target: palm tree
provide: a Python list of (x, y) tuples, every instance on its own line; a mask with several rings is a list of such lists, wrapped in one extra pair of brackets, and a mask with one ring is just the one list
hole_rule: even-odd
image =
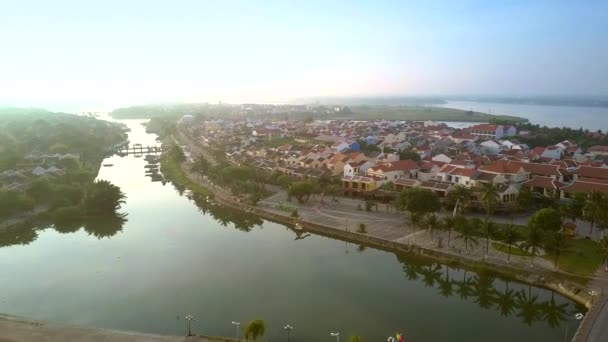
[(450, 245), (451, 233), (452, 229), (454, 229), (456, 221), (454, 217), (447, 216), (445, 217), (444, 217), (441, 225), (440, 226), (442, 229), (447, 231), (448, 233), (448, 237), (447, 246), (449, 250)]
[(509, 281), (505, 279), (505, 290), (501, 293), (497, 293), (497, 297), (496, 300), (497, 306), (500, 310), (501, 314), (506, 317), (510, 316), (513, 312), (516, 306), (516, 298), (514, 290), (509, 289)]
[(245, 337), (247, 341), (256, 341), (258, 337), (262, 337), (265, 333), (265, 324), (263, 320), (257, 319), (256, 320), (250, 321), (247, 325), (244, 332)]
[(539, 228), (535, 228), (529, 227), (529, 231), (523, 244), (523, 249), (531, 254), (530, 267), (533, 267), (534, 256), (540, 251), (540, 247), (542, 244), (542, 233)]
[(470, 204), (472, 193), (471, 189), (467, 187), (460, 185), (456, 185), (452, 191), (447, 195), (455, 201), (454, 212), (462, 213), (466, 212), (467, 209)]
[(586, 219), (591, 223), (590, 228), (589, 235), (592, 235), (593, 230), (594, 226), (598, 219), (603, 215), (606, 208), (606, 198), (603, 193), (597, 191), (593, 191), (588, 197), (583, 209), (583, 214)]
[(558, 268), (558, 259), (561, 254), (565, 252), (569, 249), (570, 245), (569, 241), (566, 235), (560, 232), (553, 232), (546, 241), (545, 246), (545, 250), (549, 253), (554, 255), (554, 264), (556, 271)]
[(409, 212), (409, 222), (411, 225), (413, 229), (413, 231), (412, 238), (415, 239), (416, 230), (417, 226), (421, 223), (423, 218), (419, 213), (413, 212)]
[(419, 278), (419, 274), (423, 272), (421, 266), (414, 264), (409, 263), (405, 263), (403, 266), (403, 270), (408, 280), (416, 280)]
[(507, 263), (511, 262), (510, 261), (511, 249), (514, 244), (518, 241), (520, 237), (518, 232), (513, 224), (509, 224), (505, 230), (504, 233), (504, 241), (508, 246), (508, 250)]
[(485, 250), (484, 257), (487, 257), (489, 253), (489, 246), (490, 236), (495, 233), (493, 232), (497, 229), (496, 228), (495, 224), (486, 217), (482, 225), (482, 227), (486, 240), (486, 246)]
[(440, 223), (435, 214), (432, 213), (427, 215), (424, 223), (425, 227), (429, 229), (431, 234), (431, 239), (433, 239), (433, 233), (435, 229), (439, 227)]
[(499, 193), (498, 189), (494, 184), (490, 183), (484, 183), (480, 195), (480, 199), (484, 206), (486, 210), (486, 214), (488, 218), (493, 213), (497, 206), (499, 201)]
[(604, 261), (605, 272), (608, 272), (608, 236), (604, 236), (599, 242), (599, 250), (603, 257)]
[(477, 245), (478, 243), (477, 235), (480, 229), (481, 221), (475, 218), (469, 221), (465, 221), (463, 225), (462, 223), (459, 228), (459, 238), (464, 240), (465, 244), (465, 254), (468, 254), (468, 249), (469, 245)]

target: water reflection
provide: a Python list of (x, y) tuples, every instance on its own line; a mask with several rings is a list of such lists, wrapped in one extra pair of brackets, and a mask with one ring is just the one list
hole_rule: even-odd
[[(558, 302), (555, 298), (555, 292), (551, 290), (551, 298), (545, 301), (541, 301), (538, 294), (541, 290), (528, 285), (518, 291), (509, 287), (510, 283), (508, 279), (500, 279), (486, 273), (473, 273), (463, 270), (462, 277), (454, 278), (449, 274), (456, 269), (441, 264), (407, 259), (403, 256), (397, 256), (406, 278), (411, 281), (419, 281), (427, 287), (436, 287), (440, 296), (447, 297), (456, 296), (462, 300), (476, 303), (481, 308), (487, 310), (497, 310), (502, 316), (509, 317), (514, 315), (529, 327), (538, 322), (546, 322), (550, 327), (555, 328), (565, 322), (577, 312), (584, 311), (583, 307), (578, 305), (572, 306), (566, 302)], [(497, 279), (504, 281), (504, 288), (500, 288), (496, 283)]]
[(50, 227), (62, 234), (68, 234), (78, 232), (81, 228), (89, 234), (99, 239), (112, 237), (122, 230), (124, 225), (127, 221), (127, 215), (122, 213), (117, 214), (86, 218), (81, 220), (73, 220), (66, 222), (55, 222), (53, 225), (49, 220), (42, 217), (34, 221), (22, 223), (0, 230), (0, 248), (16, 245), (27, 245), (35, 241), (38, 236), (38, 231), (43, 230)]
[(14, 226), (8, 227), (0, 230), (0, 247), (6, 247), (16, 245), (27, 245), (36, 240), (38, 236), (35, 226), (29, 223), (22, 223)]
[(241, 231), (248, 232), (257, 226), (262, 228), (264, 221), (255, 215), (230, 208), (222, 205), (213, 200), (211, 197), (202, 195), (195, 193), (188, 192), (186, 196), (195, 203), (201, 213), (210, 215), (225, 228), (229, 224), (233, 224), (235, 228)]

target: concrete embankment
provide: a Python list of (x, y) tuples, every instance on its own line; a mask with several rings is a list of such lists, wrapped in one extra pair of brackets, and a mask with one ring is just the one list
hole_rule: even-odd
[(196, 336), (187, 337), (181, 336), (169, 336), (149, 334), (134, 332), (105, 329), (71, 326), (39, 321), (35, 321), (20, 317), (5, 315), (0, 315), (0, 342), (67, 342), (71, 341), (86, 342), (183, 342), (222, 342), (235, 341), (232, 339), (225, 339), (212, 337)]

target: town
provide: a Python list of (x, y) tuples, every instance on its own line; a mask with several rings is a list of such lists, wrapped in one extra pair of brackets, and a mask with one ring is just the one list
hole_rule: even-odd
[[(532, 147), (516, 139), (533, 133), (526, 131), (518, 131), (513, 125), (489, 124), (477, 124), (464, 129), (453, 129), (446, 124), (430, 121), (414, 122), (378, 120), (372, 121), (338, 120), (311, 120), (307, 121), (279, 120), (268, 121), (244, 119), (195, 121), (193, 116), (186, 115), (179, 122), (189, 137), (205, 146), (221, 144), (228, 161), (235, 165), (246, 165), (266, 172), (282, 174), (294, 179), (318, 179), (324, 177), (339, 178), (343, 195), (368, 198), (385, 195), (387, 191), (399, 191), (409, 188), (419, 188), (433, 191), (442, 199), (458, 186), (472, 189), (473, 193), (484, 184), (495, 184), (499, 192), (500, 202), (497, 211), (507, 212), (514, 204), (521, 190), (530, 190), (535, 197), (554, 199), (567, 199), (578, 193), (590, 194), (593, 190), (608, 194), (608, 146), (594, 146), (584, 149), (572, 140), (556, 141), (553, 145)], [(473, 195), (472, 206), (479, 205)]]

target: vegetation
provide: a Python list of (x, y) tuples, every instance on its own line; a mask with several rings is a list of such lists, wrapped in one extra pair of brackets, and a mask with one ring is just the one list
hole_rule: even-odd
[(247, 341), (256, 341), (265, 334), (266, 328), (264, 321), (259, 319), (255, 319), (257, 320), (250, 321), (245, 328), (244, 333), (244, 335)]
[(402, 160), (409, 160), (420, 161), (420, 156), (418, 153), (411, 149), (407, 150), (405, 150), (400, 152), (399, 155), (399, 159)]
[(359, 223), (357, 230), (358, 233), (366, 234), (367, 233), (366, 226), (364, 223)]
[(288, 197), (294, 197), (299, 201), (297, 202), (303, 203), (307, 202), (310, 197), (314, 192), (314, 188), (312, 183), (304, 181), (296, 182), (291, 185), (288, 190)]
[[(511, 116), (502, 115), (496, 116), (477, 112), (460, 110), (449, 108), (420, 106), (370, 106), (362, 105), (360, 106), (350, 106), (352, 114), (347, 117), (354, 119), (371, 120), (375, 119), (396, 120), (424, 120), (447, 121), (485, 122), (493, 118), (498, 119), (503, 119), (521, 122), (526, 122), (527, 119)], [(339, 116), (344, 116), (343, 113)]]
[(101, 215), (116, 214), (118, 210), (125, 201), (126, 196), (120, 189), (120, 188), (105, 180), (100, 180), (94, 182), (87, 190), (83, 199), (83, 205), (88, 215)]

